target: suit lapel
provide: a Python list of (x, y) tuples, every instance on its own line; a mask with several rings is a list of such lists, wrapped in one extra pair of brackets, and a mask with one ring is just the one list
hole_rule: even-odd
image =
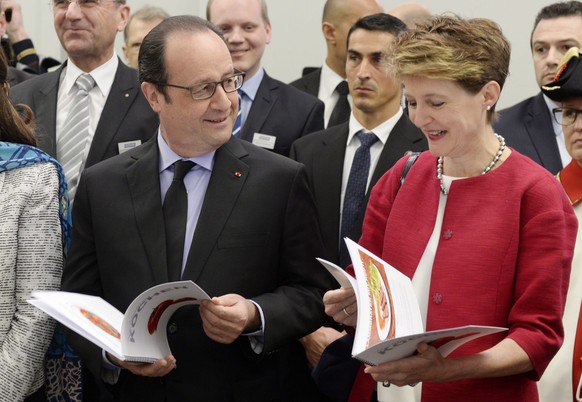
[(304, 78), (304, 83), (303, 87), (304, 91), (312, 95), (313, 96), (318, 97), (319, 93), (319, 89), (321, 76), (321, 68), (320, 68), (308, 74)]
[(126, 175), (137, 225), (140, 233), (144, 248), (151, 266), (156, 283), (163, 283), (168, 281), (166, 266), (167, 262), (162, 210), (161, 194), (158, 167), (158, 157), (157, 136), (139, 148), (141, 152), (135, 156), (135, 161), (127, 170)]
[(542, 164), (545, 168), (551, 171), (559, 171), (562, 167), (562, 163), (555, 135), (555, 133), (549, 112), (541, 91), (534, 99), (529, 115), (525, 118), (525, 126)]
[(254, 133), (260, 132), (265, 122), (278, 98), (278, 85), (275, 80), (271, 79), (265, 72), (265, 74), (260, 84), (246, 120), (241, 130), (241, 138), (250, 142), (253, 140)]
[(409, 151), (417, 149), (414, 145), (421, 141), (425, 138), (422, 133), (410, 120), (407, 115), (403, 114), (393, 128), (383, 149), (375, 169), (372, 175), (368, 193), (366, 196), (366, 202), (369, 195), (369, 191), (383, 175), (388, 170), (401, 158)]
[[(318, 157), (314, 160), (313, 177), (313, 189), (317, 203), (320, 221), (325, 223), (322, 228), (322, 236), (324, 236), (324, 242), (329, 249), (333, 245), (339, 246), (340, 230), (340, 220), (341, 212), (340, 210), (341, 190), (345, 156), (345, 152), (349, 129), (347, 122), (331, 128), (326, 131)], [(328, 256), (333, 260), (337, 260), (339, 248), (334, 246), (335, 254)]]
[(107, 150), (117, 133), (118, 129), (140, 90), (139, 84), (130, 68), (125, 65), (120, 59), (116, 74), (111, 89), (105, 104), (95, 132), (86, 163), (87, 167), (92, 165), (104, 159)]
[(38, 92), (33, 95), (33, 103), (35, 106), (35, 117), (37, 122), (42, 122), (41, 131), (38, 136), (38, 147), (44, 150), (56, 159), (56, 120), (57, 110), (58, 90), (61, 73), (66, 64), (65, 62), (62, 66), (55, 71), (46, 74), (45, 82)]
[(233, 138), (216, 151), (215, 162), (210, 180), (203, 203), (201, 213), (194, 234), (183, 277), (196, 281), (204, 269), (211, 253), (214, 248), (232, 210), (235, 206), (238, 197), (247, 179), (250, 167), (239, 159), (248, 154), (238, 139)]

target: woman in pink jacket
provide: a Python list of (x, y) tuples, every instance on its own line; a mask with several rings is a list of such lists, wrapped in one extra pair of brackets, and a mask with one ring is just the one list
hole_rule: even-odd
[[(395, 47), (393, 63), (404, 83), (411, 119), (427, 136), (430, 151), (420, 155), (401, 187), (400, 178), (407, 158), (403, 158), (374, 187), (368, 205), (360, 244), (411, 278), (417, 295), (426, 331), (472, 324), (508, 327), (509, 331), (480, 338), (464, 345), (445, 358), (431, 345), (420, 343), (414, 356), (366, 368), (365, 372), (377, 381), (378, 401), (534, 401), (538, 400), (536, 382), (563, 341), (562, 317), (576, 234), (577, 222), (571, 206), (560, 185), (550, 173), (506, 145), (502, 133), (494, 133), (491, 125), (496, 104), (508, 73), (510, 46), (497, 24), (487, 19), (464, 20), (459, 18), (440, 16), (403, 34)], [(357, 309), (352, 289), (340, 289), (326, 293), (326, 313), (345, 325), (355, 325)]]

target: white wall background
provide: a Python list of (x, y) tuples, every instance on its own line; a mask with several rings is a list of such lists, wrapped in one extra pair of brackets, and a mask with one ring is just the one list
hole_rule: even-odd
[[(512, 45), (510, 76), (503, 91), (498, 109), (511, 105), (537, 92), (529, 46), (529, 39), (535, 15), (544, 6), (557, 1), (539, 0), (518, 1), (498, 0), (416, 0), (435, 13), (453, 12), (463, 17), (483, 17), (492, 19), (499, 23)], [(299, 77), (304, 66), (320, 66), (325, 56), (325, 46), (321, 31), (321, 17), (324, 0), (266, 0), (273, 28), (273, 41), (267, 48), (263, 60), (263, 65), (272, 76), (287, 83)], [(63, 60), (66, 56), (63, 52), (54, 31), (51, 11), (48, 0), (20, 0), (25, 20), (25, 25), (39, 53)], [(173, 15), (180, 14), (192, 14), (204, 17), (207, 0), (127, 0), (133, 11), (147, 4), (160, 6)], [(386, 10), (405, 1), (379, 0)], [(118, 34), (118, 51), (121, 56), (122, 34)]]

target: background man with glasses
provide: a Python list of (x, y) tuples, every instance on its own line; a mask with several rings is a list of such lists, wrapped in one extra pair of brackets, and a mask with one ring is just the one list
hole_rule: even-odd
[[(157, 116), (151, 109), (140, 90), (136, 71), (126, 66), (114, 52), (114, 44), (117, 33), (123, 31), (131, 10), (124, 0), (51, 0), (55, 29), (61, 44), (69, 57), (58, 70), (34, 78), (14, 87), (11, 95), (15, 102), (29, 105), (35, 114), (39, 147), (59, 160), (65, 167), (70, 194), (74, 195), (77, 181), (82, 169), (140, 144), (152, 137), (158, 124)], [(70, 113), (77, 101), (79, 90), (77, 79), (83, 74), (89, 74), (95, 86), (88, 90), (88, 116), (77, 126), (80, 130), (70, 129), (66, 124), (74, 118)]]
[[(170, 320), (167, 330), (172, 355), (151, 364), (128, 364), (103, 355), (99, 348), (72, 333), (68, 339), (93, 372), (112, 384), (122, 401), (180, 402), (187, 401), (304, 401), (301, 386), (288, 393), (281, 391), (288, 380), (282, 374), (282, 367), (298, 367), (298, 356), (287, 353), (290, 344), (321, 325), (324, 315), (321, 297), (332, 281), (315, 259), (322, 251), (316, 213), (303, 165), (231, 136), (239, 105), (236, 90), (242, 82), (219, 30), (207, 21), (193, 16), (176, 16), (164, 20), (144, 38), (139, 57), (139, 74), (143, 93), (161, 121), (157, 136), (141, 146), (85, 170), (81, 179), (73, 213), (74, 227), (73, 239), (63, 278), (63, 290), (98, 295), (123, 312), (138, 294), (151, 286), (166, 282), (173, 276), (198, 283), (213, 299), (197, 307), (189, 306), (178, 310)], [(184, 231), (177, 254), (168, 252), (174, 245), (167, 226), (177, 218), (179, 208), (168, 210), (167, 204), (180, 192), (186, 207), (181, 217)], [(124, 370), (114, 369), (109, 364), (121, 366)]]

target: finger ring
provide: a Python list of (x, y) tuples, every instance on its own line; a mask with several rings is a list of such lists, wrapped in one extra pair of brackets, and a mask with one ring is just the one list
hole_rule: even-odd
[(345, 313), (347, 317), (351, 316), (351, 314), (345, 309), (347, 308), (343, 308), (343, 312)]
[(386, 380), (382, 382), (382, 386), (385, 387), (390, 387), (391, 383), (388, 381)]

